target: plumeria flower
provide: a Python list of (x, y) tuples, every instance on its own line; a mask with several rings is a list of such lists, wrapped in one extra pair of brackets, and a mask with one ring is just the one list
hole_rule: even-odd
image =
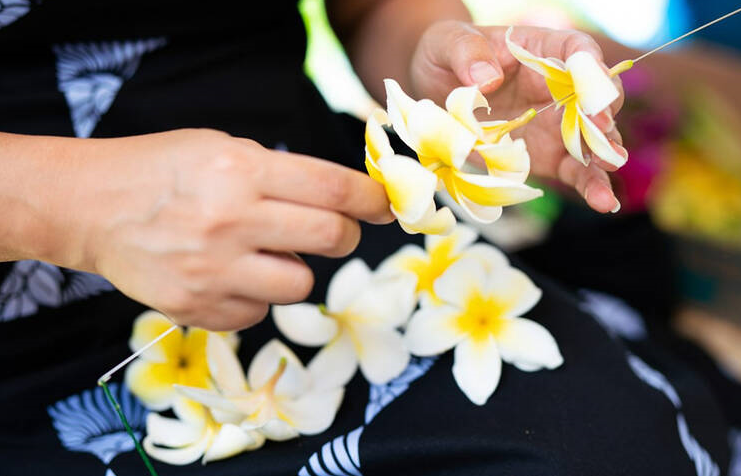
[(494, 248), (483, 243), (475, 244), (478, 234), (474, 229), (466, 225), (458, 224), (449, 235), (441, 237), (429, 235), (425, 237), (425, 249), (413, 244), (405, 245), (395, 253), (384, 260), (378, 268), (379, 275), (389, 275), (408, 274), (416, 284), (416, 292), (418, 297), (422, 299), (425, 305), (439, 305), (443, 303), (434, 291), (434, 282), (454, 263), (465, 256), (477, 258), (489, 269), (507, 263), (502, 261), (503, 255)]
[(502, 359), (524, 371), (535, 371), (543, 368), (554, 369), (561, 365), (563, 360), (555, 341), (549, 332), (536, 322), (520, 317), (539, 301), (541, 292), (524, 273), (509, 266), (506, 259), (502, 254), (500, 264), (487, 272), (487, 266), (475, 257), (462, 258), (452, 265), (434, 283), (434, 291), (444, 304), (436, 307), (423, 307), (413, 315), (406, 330), (405, 341), (412, 354), (423, 356), (437, 355), (455, 347), (453, 374), (459, 387), (474, 404), (483, 405), (496, 389), (500, 378)]
[(385, 383), (397, 376), (407, 367), (410, 357), (400, 334), (396, 329), (407, 322), (415, 306), (415, 281), (412, 276), (404, 275), (382, 277), (373, 274), (361, 259), (353, 259), (342, 266), (334, 275), (329, 283), (326, 306), (321, 306), (305, 303), (283, 306), (273, 306), (273, 317), (278, 328), (290, 341), (307, 346), (323, 346), (307, 368), (323, 387), (343, 386), (350, 380), (359, 366), (366, 379), (375, 384)]
[(619, 91), (610, 78), (630, 68), (633, 64), (629, 60), (618, 64), (609, 73), (605, 72), (592, 55), (586, 52), (576, 52), (564, 62), (556, 58), (539, 58), (515, 43), (511, 40), (512, 26), (506, 32), (506, 43), (511, 53), (519, 62), (544, 76), (548, 88), (554, 100), (559, 101), (558, 106), (564, 108), (561, 126), (562, 137), (566, 150), (584, 165), (589, 165), (582, 149), (582, 136), (589, 149), (603, 160), (617, 167), (624, 165), (627, 159), (618, 153), (612, 146), (607, 138), (591, 120), (587, 115), (595, 115), (606, 108), (619, 97)]
[[(404, 93), (396, 81), (386, 78), (388, 116), (398, 136), (417, 153), (420, 163), (436, 176), (436, 181), (442, 184), (454, 199), (473, 219), (482, 223), (491, 223), (501, 216), (502, 207), (527, 201), (542, 196), (542, 191), (527, 186), (523, 182), (529, 171), (529, 158), (524, 142), (520, 140), (513, 141), (507, 134), (513, 128), (526, 122), (526, 117), (510, 122), (479, 123), (473, 113), (474, 109), (489, 106), (485, 98), (475, 87), (457, 88), (451, 93), (446, 102), (447, 111), (426, 99), (415, 101)], [(488, 174), (463, 172), (462, 168), (468, 157), (475, 150), (480, 153), (486, 162)]]
[(344, 395), (344, 387), (327, 388), (315, 386), (311, 375), (289, 348), (276, 339), (271, 340), (257, 352), (250, 364), (246, 379), (239, 361), (222, 337), (211, 334), (208, 345), (208, 360), (218, 391), (190, 387), (176, 386), (181, 393), (191, 399), (206, 405), (212, 412), (218, 422), (237, 424), (244, 431), (256, 430), (270, 440), (281, 441), (297, 437), (301, 434), (312, 435), (325, 431), (333, 422)]
[(147, 434), (142, 443), (146, 452), (155, 459), (174, 465), (187, 465), (200, 459), (204, 465), (208, 462), (231, 457), (243, 452), (258, 449), (264, 444), (265, 438), (260, 432), (253, 430), (245, 430), (234, 424), (216, 422), (209, 411), (202, 405), (187, 399), (178, 399), (172, 408), (177, 418), (168, 418), (152, 412), (147, 417)]
[(366, 127), (366, 167), (371, 177), (384, 185), (391, 204), (391, 211), (397, 218), (402, 228), (409, 233), (446, 234), (455, 223), (455, 218), (449, 208), (436, 209), (434, 195), (438, 180), (435, 174), (426, 169), (417, 161), (411, 158), (395, 154), (390, 145), (389, 140), (382, 126), (388, 123), (388, 117), (382, 109), (376, 109), (369, 118)]
[[(208, 368), (206, 362), (206, 339), (210, 332), (192, 327), (186, 330), (178, 328), (142, 354), (138, 359), (128, 366), (125, 376), (125, 381), (132, 392), (150, 409), (158, 411), (170, 408), (180, 396), (173, 388), (173, 384), (178, 384), (206, 388), (210, 386)], [(148, 311), (136, 318), (129, 344), (132, 351), (138, 350), (172, 327), (173, 323), (160, 313), (153, 311)], [(222, 333), (227, 339), (234, 350), (238, 344), (238, 336), (234, 333)]]

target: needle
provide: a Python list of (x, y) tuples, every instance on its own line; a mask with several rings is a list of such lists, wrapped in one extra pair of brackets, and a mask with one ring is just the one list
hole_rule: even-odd
[(174, 325), (165, 331), (150, 342), (129, 356), (99, 378), (98, 382), (108, 382), (113, 374), (141, 355), (144, 352), (163, 339), (180, 326)]
[[(702, 30), (714, 24), (724, 20), (741, 12), (741, 7), (735, 10), (702, 25), (651, 50), (643, 54), (632, 60), (626, 60), (613, 67), (611, 71), (611, 76), (614, 76), (631, 68), (633, 64), (644, 59), (649, 56), (669, 46)], [(549, 109), (555, 105), (563, 102), (573, 97), (576, 93), (572, 93), (560, 99), (556, 100), (536, 111), (536, 115)], [(620, 68), (621, 65), (625, 67)]]

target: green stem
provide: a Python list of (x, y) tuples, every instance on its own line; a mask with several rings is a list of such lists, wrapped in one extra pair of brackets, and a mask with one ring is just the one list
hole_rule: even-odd
[(124, 426), (126, 431), (133, 441), (137, 451), (147, 468), (151, 476), (158, 476), (158, 475), (149, 459), (133, 431), (119, 404), (108, 388), (106, 381), (100, 379), (97, 384), (102, 387), (105, 394)]

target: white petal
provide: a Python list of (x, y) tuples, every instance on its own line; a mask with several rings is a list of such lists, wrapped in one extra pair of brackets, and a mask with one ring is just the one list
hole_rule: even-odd
[(515, 268), (508, 267), (490, 274), (486, 292), (494, 296), (497, 301), (505, 303), (509, 303), (506, 314), (513, 317), (520, 316), (532, 309), (539, 301), (542, 295), (542, 291), (536, 286), (525, 273)]
[(434, 194), (438, 179), (436, 175), (421, 165), (418, 161), (408, 157), (398, 155), (381, 158), (377, 163), (383, 176), (385, 187), (391, 206), (391, 210), (401, 221), (413, 223), (423, 218), (434, 198)]
[[(416, 263), (427, 261), (427, 255), (425, 251), (417, 245), (411, 244), (406, 244), (394, 253), (383, 260), (378, 267), (376, 271), (377, 275), (382, 277), (389, 276), (395, 276), (401, 274), (407, 274), (416, 278), (417, 276), (413, 270)], [(424, 237), (427, 239), (430, 235)]]
[(174, 465), (185, 465), (190, 464), (198, 460), (204, 453), (208, 447), (213, 437), (213, 431), (208, 427), (200, 439), (193, 444), (181, 448), (171, 449), (155, 445), (149, 436), (145, 437), (142, 442), (142, 446), (149, 456), (163, 462)]
[(407, 322), (416, 304), (416, 290), (417, 280), (408, 273), (404, 273), (393, 276), (374, 276), (358, 296), (347, 308), (347, 314), (355, 317), (363, 322), (388, 328), (399, 327)]
[(454, 358), (453, 374), (457, 384), (470, 400), (477, 405), (484, 405), (495, 390), (499, 382), (501, 373), (501, 360), (494, 339), (490, 337), (483, 341), (465, 340), (456, 346)]
[(352, 329), (355, 344), (361, 370), (368, 381), (374, 384), (383, 384), (398, 376), (408, 365), (410, 357), (400, 334), (396, 330), (380, 328), (372, 325), (356, 324)]
[(577, 111), (579, 115), (580, 126), (582, 134), (586, 143), (595, 155), (599, 157), (603, 160), (617, 167), (622, 167), (628, 160), (617, 153), (604, 134), (599, 129), (584, 113), (577, 105)]
[(399, 219), (399, 224), (406, 233), (413, 234), (422, 233), (428, 236), (435, 235), (447, 235), (452, 229), (456, 223), (455, 217), (450, 209), (446, 207), (437, 209), (433, 200), (429, 206), (423, 217), (414, 223), (410, 223)]
[(407, 327), (404, 337), (405, 344), (412, 354), (422, 356), (438, 355), (452, 348), (465, 338), (465, 334), (461, 333), (457, 325), (457, 319), (461, 311), (451, 306), (444, 306), (423, 308), (415, 312)]
[(473, 113), (474, 110), (480, 108), (486, 108), (489, 113), (491, 110), (485, 97), (475, 85), (468, 87), (459, 87), (454, 89), (447, 97), (445, 106), (448, 112), (478, 137), (483, 138), (483, 131), (481, 126)]
[(268, 422), (258, 430), (268, 439), (274, 441), (285, 441), (299, 436), (299, 432), (285, 421), (277, 419), (273, 419)]
[(475, 259), (484, 265), (487, 275), (504, 270), (509, 269), (509, 261), (505, 254), (495, 247), (487, 243), (475, 243), (466, 249), (463, 253), (461, 257)]
[(425, 248), (429, 254), (433, 254), (438, 246), (449, 247), (451, 254), (456, 255), (475, 242), (478, 238), (478, 232), (472, 227), (463, 224), (459, 224), (446, 236), (437, 236), (429, 235), (425, 237)]
[(358, 367), (358, 361), (350, 336), (347, 331), (343, 331), (337, 337), (318, 352), (307, 366), (308, 370), (312, 376), (312, 389), (317, 390), (322, 390), (341, 387), (347, 384), (354, 375)]
[(233, 349), (227, 341), (219, 335), (214, 333), (208, 333), (206, 350), (208, 367), (212, 377), (219, 389), (223, 392), (230, 392), (235, 393), (247, 390), (247, 383), (244, 375), (244, 371)]
[(330, 313), (341, 313), (365, 286), (371, 278), (372, 274), (365, 262), (358, 258), (354, 258), (346, 263), (336, 271), (329, 283), (327, 293), (327, 308)]
[(382, 126), (389, 122), (387, 114), (381, 109), (377, 109), (372, 112), (367, 121), (365, 133), (366, 149), (368, 154), (374, 162), (382, 157), (394, 155), (394, 151), (391, 147), (388, 137)]
[(561, 132), (564, 145), (570, 155), (586, 166), (588, 165), (588, 160), (584, 157), (582, 149), (582, 141), (580, 131), (580, 122), (577, 110), (578, 105), (574, 102), (569, 102), (564, 109), (561, 125)]
[(406, 143), (410, 148), (411, 146), (407, 129), (407, 117), (409, 112), (416, 102), (411, 98), (405, 94), (397, 82), (392, 79), (384, 79), (384, 83), (386, 91), (388, 116), (396, 133), (402, 141)]
[(553, 336), (541, 325), (528, 319), (520, 318), (515, 318), (508, 321), (500, 334), (496, 336), (497, 345), (500, 351), (502, 359), (517, 366), (522, 370), (531, 371), (543, 368), (553, 369), (558, 367), (564, 362)]
[(461, 258), (449, 267), (434, 283), (434, 290), (436, 295), (445, 302), (459, 308), (463, 308), (472, 292), (482, 291), (487, 277), (485, 268), (483, 263), (473, 258)]
[(590, 54), (584, 51), (578, 51), (570, 56), (566, 61), (566, 66), (571, 75), (578, 102), (582, 109), (589, 115), (595, 115), (605, 109), (619, 97), (619, 92), (607, 72), (603, 70), (595, 58)]
[(276, 305), (272, 306), (272, 312), (275, 324), (282, 334), (292, 341), (301, 345), (314, 347), (324, 345), (337, 335), (338, 330), (337, 321), (324, 315), (316, 305), (304, 303), (282, 306)]
[(450, 167), (460, 168), (466, 160), (472, 149), (477, 139), (476, 135), (470, 131), (444, 110), (431, 101), (426, 99), (418, 102), (413, 106), (409, 114), (407, 122), (409, 137), (415, 151), (422, 156), (438, 159)]
[(524, 182), (530, 171), (530, 159), (524, 139), (519, 138), (509, 143), (504, 141), (494, 144), (481, 144), (474, 149), (484, 158), (489, 174), (517, 181)]
[[(148, 344), (164, 332), (170, 329), (174, 324), (164, 315), (156, 311), (149, 310), (138, 316), (135, 320), (131, 336), (129, 342), (129, 346), (133, 352), (137, 351)], [(156, 344), (150, 347), (142, 353), (140, 359), (152, 362), (165, 362), (174, 357), (182, 344), (183, 336), (183, 330), (179, 328), (173, 331), (167, 336)]]
[(533, 188), (523, 183), (491, 175), (466, 173), (455, 171), (453, 175), (453, 181), (459, 194), (477, 204), (492, 207), (507, 206), (531, 200), (543, 196), (543, 190)]
[(542, 58), (534, 55), (522, 47), (511, 40), (511, 35), (514, 27), (510, 27), (505, 34), (505, 38), (506, 44), (510, 52), (518, 61), (542, 75), (552, 80), (567, 84), (571, 83), (570, 77), (566, 71), (563, 62), (554, 58)]
[(146, 423), (147, 427), (147, 435), (151, 442), (157, 445), (167, 446), (173, 448), (178, 448), (190, 445), (196, 443), (202, 436), (205, 429), (205, 424), (200, 426), (189, 424), (181, 420), (163, 417), (156, 413), (152, 412), (147, 415)]
[(469, 218), (476, 222), (484, 224), (490, 224), (498, 220), (501, 216), (503, 212), (503, 208), (500, 206), (485, 206), (477, 204), (467, 199), (466, 197), (459, 194), (458, 197), (458, 202), (461, 207), (466, 213), (468, 218)]
[(224, 424), (217, 433), (208, 449), (203, 456), (203, 463), (228, 458), (236, 455), (242, 452), (256, 449), (260, 447), (264, 444), (265, 440), (264, 436), (258, 432), (254, 431), (244, 431), (239, 426), (231, 424)]
[(200, 403), (210, 408), (218, 409), (218, 410), (229, 413), (241, 413), (235, 404), (227, 398), (213, 391), (199, 388), (183, 386), (175, 384), (174, 387), (178, 392), (189, 399)]
[(281, 410), (290, 424), (301, 433), (307, 435), (313, 435), (321, 433), (328, 429), (331, 425), (342, 402), (344, 394), (344, 388), (336, 388), (334, 389), (310, 393), (296, 400), (286, 401), (282, 402), (281, 406)]
[(275, 386), (275, 395), (294, 397), (302, 394), (310, 387), (311, 376), (297, 357), (287, 346), (276, 339), (272, 339), (259, 350), (253, 358), (249, 368), (247, 377), (251, 390), (258, 390), (264, 386), (270, 378), (274, 376), (280, 365), (281, 359), (286, 359), (287, 363), (285, 370)]

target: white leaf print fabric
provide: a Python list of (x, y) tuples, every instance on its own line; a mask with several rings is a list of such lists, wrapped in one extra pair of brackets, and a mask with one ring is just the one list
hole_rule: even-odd
[[(108, 464), (118, 454), (134, 450), (134, 444), (106, 397), (102, 388), (98, 387), (92, 390), (87, 390), (78, 395), (71, 396), (48, 407), (47, 411), (57, 432), (62, 445), (70, 451), (85, 452), (91, 453), (98, 457), (103, 463)], [(124, 385), (113, 383), (108, 387), (121, 405), (121, 407), (137, 437), (141, 437), (146, 425), (147, 410), (128, 390)]]
[(57, 307), (102, 293), (113, 290), (113, 286), (101, 276), (77, 271), (63, 270), (53, 265), (33, 260), (15, 262), (6, 278), (0, 285), (0, 322), (11, 320), (32, 315), (38, 312), (40, 307)]
[[(298, 472), (298, 476), (362, 476), (359, 449), (359, 442), (364, 428), (363, 424), (346, 435), (339, 436), (324, 444), (319, 452), (312, 454), (307, 465), (302, 467)], [(365, 416), (365, 425), (369, 423), (377, 416), (380, 411), (406, 391), (412, 382), (425, 375), (435, 362), (438, 357), (413, 357), (406, 369), (398, 377), (383, 385), (371, 385), (369, 395), (369, 401), (366, 407)]]
[(56, 45), (53, 49), (57, 59), (57, 70), (58, 88), (64, 94), (70, 109), (72, 122), (76, 136), (84, 138), (90, 137), (100, 119), (110, 108), (123, 83), (134, 75), (143, 55), (164, 46), (166, 42), (164, 38), (120, 42), (86, 43)]
[(31, 7), (31, 0), (0, 0), (0, 28), (6, 27), (28, 13)]
[(582, 289), (579, 293), (583, 300), (579, 305), (580, 309), (590, 314), (608, 331), (624, 339), (634, 341), (645, 339), (647, 335), (645, 324), (639, 313), (619, 298), (603, 293), (597, 291)]
[(690, 459), (694, 464), (697, 476), (720, 476), (720, 470), (717, 464), (690, 432), (686, 419), (681, 409), (681, 401), (676, 391), (663, 374), (651, 367), (634, 354), (628, 353), (627, 357), (629, 365), (636, 375), (647, 384), (663, 393), (672, 403), (677, 410), (677, 426), (681, 442)]

